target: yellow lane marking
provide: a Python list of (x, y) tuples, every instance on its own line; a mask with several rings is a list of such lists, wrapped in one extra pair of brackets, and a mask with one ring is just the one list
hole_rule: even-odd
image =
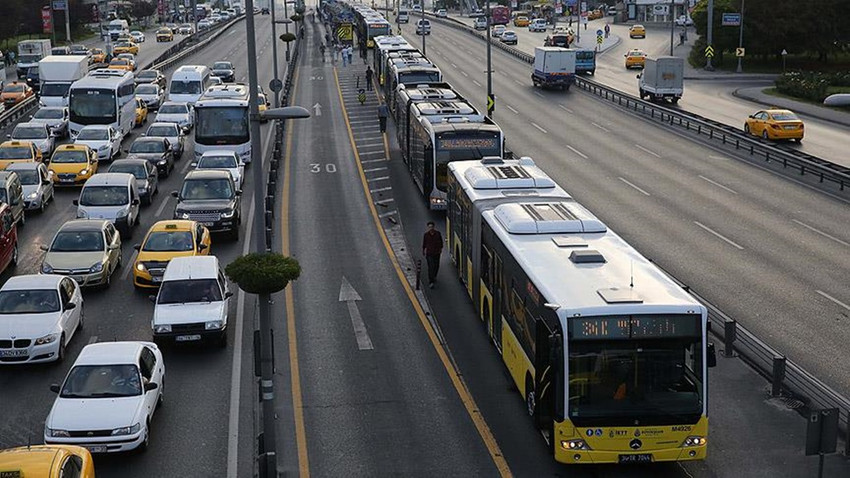
[[(334, 75), (350, 142), (354, 153), (362, 185), (373, 219), (376, 228), (399, 280), (407, 295), (432, 345), (445, 369), (467, 412), (474, 424), (501, 476), (507, 478), (512, 476), (510, 469), (493, 435), (459, 373), (452, 364), (446, 353), (440, 345), (437, 336), (420, 305), (404, 274), (390, 245), (380, 221), (376, 208), (370, 196), (369, 189), (353, 135), (343, 97), (336, 68), (334, 68)], [(389, 161), (389, 150), (387, 146), (385, 134), (384, 139), (386, 157)]]
[[(293, 290), (293, 286), (291, 282), (285, 290), (285, 295), (289, 352), (289, 358), (291, 370), (291, 386), (298, 458), (299, 473), (301, 477), (306, 478), (310, 476), (309, 465), (303, 409), (303, 404), (298, 357)], [(291, 146), (294, 127), (288, 127), (286, 135), (286, 141), (283, 170), (284, 174), (281, 209), (281, 222), (282, 254), (290, 257), (289, 216), (289, 205), (291, 178)], [(296, 98), (298, 83), (299, 70), (296, 68), (293, 84), (292, 98)]]

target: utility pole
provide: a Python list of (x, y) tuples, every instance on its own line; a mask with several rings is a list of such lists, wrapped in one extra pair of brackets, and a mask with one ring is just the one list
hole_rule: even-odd
[[(421, 20), (420, 19), (421, 25), (422, 47), (422, 55), (424, 56), (426, 55), (425, 24), (425, 9), (424, 0), (420, 0)], [(417, 32), (419, 29), (417, 27)]]
[[(285, 33), (289, 33), (289, 25), (290, 19), (288, 13), (287, 0), (284, 0), (284, 14), (286, 18), (284, 22), (285, 28)], [(290, 58), (290, 42), (286, 42), (286, 61), (288, 65)], [(274, 12), (274, 7), (276, 0), (270, 0), (271, 8), (272, 12)], [(274, 13), (272, 13), (273, 17), (274, 22)]]
[[(714, 0), (708, 0), (707, 13), (707, 47), (713, 47), (712, 43), (713, 39), (713, 18)], [(707, 60), (705, 68), (708, 71), (713, 71), (714, 69), (712, 62), (712, 56), (706, 56)]]
[(670, 7), (670, 13), (669, 11), (670, 19), (670, 51), (669, 55), (673, 57), (674, 43), (675, 19), (675, 0), (671, 0)]
[(487, 115), (492, 118), (495, 107), (495, 100), (492, 91), (492, 74), (491, 51), (491, 27), (492, 21), (490, 0), (487, 0), (486, 5), (487, 10), (486, 14), (487, 22), (487, 104)]
[[(744, 12), (745, 0), (741, 0), (741, 4), (739, 38), (739, 48), (743, 48), (743, 43), (744, 21)], [(737, 66), (736, 73), (742, 73), (742, 56), (738, 56), (737, 61)]]
[[(276, 0), (270, 0), (271, 5), (270, 10), (271, 15), (272, 37), (273, 63), (273, 78), (277, 84), (279, 81), (279, 74), (278, 59), (277, 44), (278, 40), (276, 32), (275, 11), (274, 4)], [(275, 108), (279, 107), (279, 91), (273, 91), (274, 95), (274, 99), (273, 104)], [(253, 16), (253, 9), (246, 12), (246, 16)], [(289, 59), (288, 54), (287, 55), (287, 64)]]

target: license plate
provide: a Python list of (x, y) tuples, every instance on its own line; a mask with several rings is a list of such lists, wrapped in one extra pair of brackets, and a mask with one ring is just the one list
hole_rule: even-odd
[(28, 349), (14, 349), (12, 350), (0, 350), (0, 356), (5, 357), (20, 357), (28, 355)]
[(105, 445), (97, 445), (95, 446), (85, 446), (85, 447), (89, 452), (94, 453), (106, 453), (107, 451), (107, 446)]
[(619, 463), (652, 463), (652, 454), (620, 454), (619, 457)]
[(72, 183), (74, 182), (74, 178), (62, 178), (61, 177), (60, 182), (65, 183)]
[(152, 282), (157, 283), (158, 283), (162, 281), (162, 277), (158, 276), (152, 276)]
[(202, 225), (208, 227), (212, 226), (216, 223), (212, 222), (209, 222), (210, 221), (206, 222), (201, 222)]
[(201, 339), (201, 336), (197, 334), (193, 335), (186, 335), (176, 336), (175, 340), (178, 342), (193, 341), (197, 341)]
[(785, 125), (784, 128), (786, 130), (792, 130), (797, 129), (797, 126), (795, 125)]

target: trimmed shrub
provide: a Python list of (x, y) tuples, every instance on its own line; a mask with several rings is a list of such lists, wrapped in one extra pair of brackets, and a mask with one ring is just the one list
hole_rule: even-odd
[(301, 268), (297, 260), (275, 253), (252, 253), (247, 255), (238, 257), (225, 268), (226, 275), (236, 283), (243, 291), (256, 294), (277, 292), (285, 288), (291, 280), (295, 280), (300, 276)]

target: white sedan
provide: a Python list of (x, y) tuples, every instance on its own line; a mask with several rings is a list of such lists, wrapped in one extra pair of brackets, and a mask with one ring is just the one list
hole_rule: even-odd
[(129, 35), (133, 41), (137, 43), (141, 43), (145, 42), (145, 34), (142, 32), (137, 30), (135, 31), (131, 31)]
[(41, 152), (44, 158), (50, 158), (55, 145), (55, 137), (51, 133), (50, 129), (46, 124), (39, 122), (27, 122), (23, 123), (19, 123), (8, 137), (9, 138), (16, 141), (31, 141)]
[(164, 122), (176, 123), (186, 131), (190, 130), (194, 125), (194, 117), (192, 107), (188, 103), (182, 102), (165, 102), (159, 107), (154, 121), (157, 123)]
[(228, 171), (231, 175), (238, 190), (242, 190), (242, 181), (244, 169), (244, 164), (242, 164), (237, 153), (233, 151), (225, 150), (211, 150), (203, 153), (199, 160), (192, 164), (198, 169), (219, 169)]
[(81, 144), (89, 146), (92, 150), (96, 151), (99, 160), (111, 160), (120, 153), (121, 144), (123, 137), (120, 133), (111, 126), (107, 125), (98, 125), (87, 125), (82, 128), (74, 140), (74, 144)]
[(75, 281), (67, 277), (55, 275), (20, 275), (10, 277), (0, 290), (0, 364), (18, 364), (56, 361), (64, 358), (66, 344), (83, 325), (83, 299), (78, 286)]
[(104, 342), (91, 344), (84, 347), (62, 385), (54, 384), (49, 388), (58, 395), (45, 421), (44, 432), (44, 444), (78, 445), (86, 448), (93, 453), (108, 453), (148, 449), (151, 422), (154, 413), (163, 400), (165, 373), (165, 367), (160, 349), (152, 342)]

